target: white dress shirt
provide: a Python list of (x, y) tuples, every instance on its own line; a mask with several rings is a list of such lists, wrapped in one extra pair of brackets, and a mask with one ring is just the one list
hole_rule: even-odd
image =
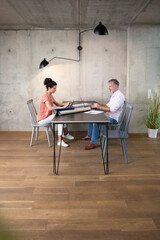
[(110, 112), (107, 112), (107, 116), (108, 116), (114, 119), (118, 122), (120, 116), (124, 105), (125, 99), (124, 95), (123, 95), (119, 89), (117, 91), (113, 93), (111, 97), (109, 102), (106, 105), (110, 108)]

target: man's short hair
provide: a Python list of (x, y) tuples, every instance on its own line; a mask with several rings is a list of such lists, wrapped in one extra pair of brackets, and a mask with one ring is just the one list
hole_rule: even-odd
[(118, 88), (119, 86), (119, 81), (116, 79), (112, 79), (107, 82), (112, 82), (116, 85), (117, 85)]

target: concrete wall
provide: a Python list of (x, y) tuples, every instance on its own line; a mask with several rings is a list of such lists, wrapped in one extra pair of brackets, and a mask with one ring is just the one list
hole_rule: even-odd
[(128, 60), (127, 67), (128, 72), (127, 79), (127, 99), (134, 107), (133, 113), (130, 126), (130, 131), (137, 133), (138, 132), (142, 133), (146, 131), (145, 121), (148, 107), (148, 89), (151, 89), (153, 93), (156, 87), (160, 84), (160, 26), (156, 25), (155, 26), (145, 25), (134, 25), (128, 29), (127, 55)]
[[(120, 82), (120, 89), (125, 94), (127, 101), (133, 104), (134, 108), (129, 131), (132, 132), (146, 132), (144, 120), (147, 109), (147, 92), (149, 87), (153, 91), (156, 86), (160, 84), (160, 26), (140, 25), (132, 25), (127, 31), (115, 30), (109, 30), (109, 36), (99, 36), (95, 35), (90, 31), (81, 34), (81, 44), (83, 48), (81, 52), (81, 62), (74, 62), (62, 60), (53, 60), (47, 68), (40, 70), (38, 68), (41, 61), (45, 56), (48, 60), (56, 56), (78, 59), (78, 31), (49, 31), (44, 30), (30, 31), (0, 31), (0, 129), (2, 131), (6, 131), (31, 130), (30, 124), (29, 113), (26, 104), (27, 99), (33, 98), (37, 109), (38, 109), (41, 96), (45, 90), (43, 83), (44, 77), (52, 77), (58, 84), (57, 92), (55, 94), (56, 101), (71, 100), (80, 100), (80, 97), (87, 100), (93, 100), (105, 103), (109, 100), (109, 94), (107, 86), (107, 80), (111, 78), (117, 78)], [(83, 130), (87, 128), (81, 125), (72, 127), (73, 129)]]
[[(45, 90), (43, 83), (44, 77), (51, 77), (57, 82), (58, 86), (55, 98), (57, 101), (70, 100), (80, 100), (80, 96), (84, 99), (98, 101), (104, 103), (108, 102), (109, 96), (107, 81), (111, 78), (117, 78), (120, 82), (120, 89), (126, 96), (127, 50), (127, 31), (111, 30), (108, 36), (99, 36), (95, 35), (90, 31), (81, 34), (81, 44), (83, 48), (81, 52), (81, 62), (74, 62), (62, 60), (53, 60), (46, 69), (38, 70), (39, 64), (45, 56), (48, 60), (55, 56), (59, 56), (64, 57), (78, 59), (78, 31), (54, 31), (38, 30), (36, 31), (1, 31), (0, 34), (0, 118), (0, 131), (12, 131), (31, 130), (30, 124), (29, 113), (26, 104), (27, 99), (33, 98), (38, 109), (41, 96)], [(79, 126), (79, 129), (84, 129), (84, 126)]]

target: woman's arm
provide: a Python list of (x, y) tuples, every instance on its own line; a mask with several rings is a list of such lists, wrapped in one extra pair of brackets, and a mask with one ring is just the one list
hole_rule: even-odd
[(57, 105), (55, 106), (60, 106), (58, 107), (51, 106), (50, 102), (48, 101), (45, 102), (45, 103), (48, 109), (51, 110), (51, 111), (56, 109), (60, 107), (60, 108), (62, 108), (62, 109), (67, 107), (71, 105), (68, 105), (71, 103), (69, 102), (65, 103), (62, 105)]
[(71, 100), (70, 102), (62, 103), (60, 103), (56, 102), (55, 98), (54, 100), (54, 104), (57, 106), (61, 106), (59, 107), (63, 106), (62, 107), (67, 105), (65, 104), (69, 104), (66, 106), (71, 106), (72, 104)]

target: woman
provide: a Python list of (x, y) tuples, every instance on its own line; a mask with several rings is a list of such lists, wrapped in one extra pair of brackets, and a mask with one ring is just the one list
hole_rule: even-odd
[[(57, 83), (50, 78), (46, 78), (44, 81), (44, 85), (46, 86), (46, 92), (42, 95), (40, 104), (40, 108), (37, 117), (37, 122), (40, 124), (50, 123), (53, 118), (55, 117), (55, 113), (53, 113), (51, 112), (58, 108), (65, 108), (69, 106), (71, 106), (72, 102), (63, 103), (59, 103), (53, 98), (52, 94), (56, 93)], [(62, 140), (62, 144), (61, 142), (62, 136), (68, 139), (72, 140), (75, 138), (67, 132), (67, 126), (68, 125), (64, 124), (64, 132), (63, 129), (63, 124), (58, 124), (58, 140), (57, 145), (60, 145), (64, 147), (68, 147), (69, 145)], [(59, 107), (57, 107), (53, 106), (53, 104), (57, 106)], [(63, 130), (64, 134), (62, 132)]]

